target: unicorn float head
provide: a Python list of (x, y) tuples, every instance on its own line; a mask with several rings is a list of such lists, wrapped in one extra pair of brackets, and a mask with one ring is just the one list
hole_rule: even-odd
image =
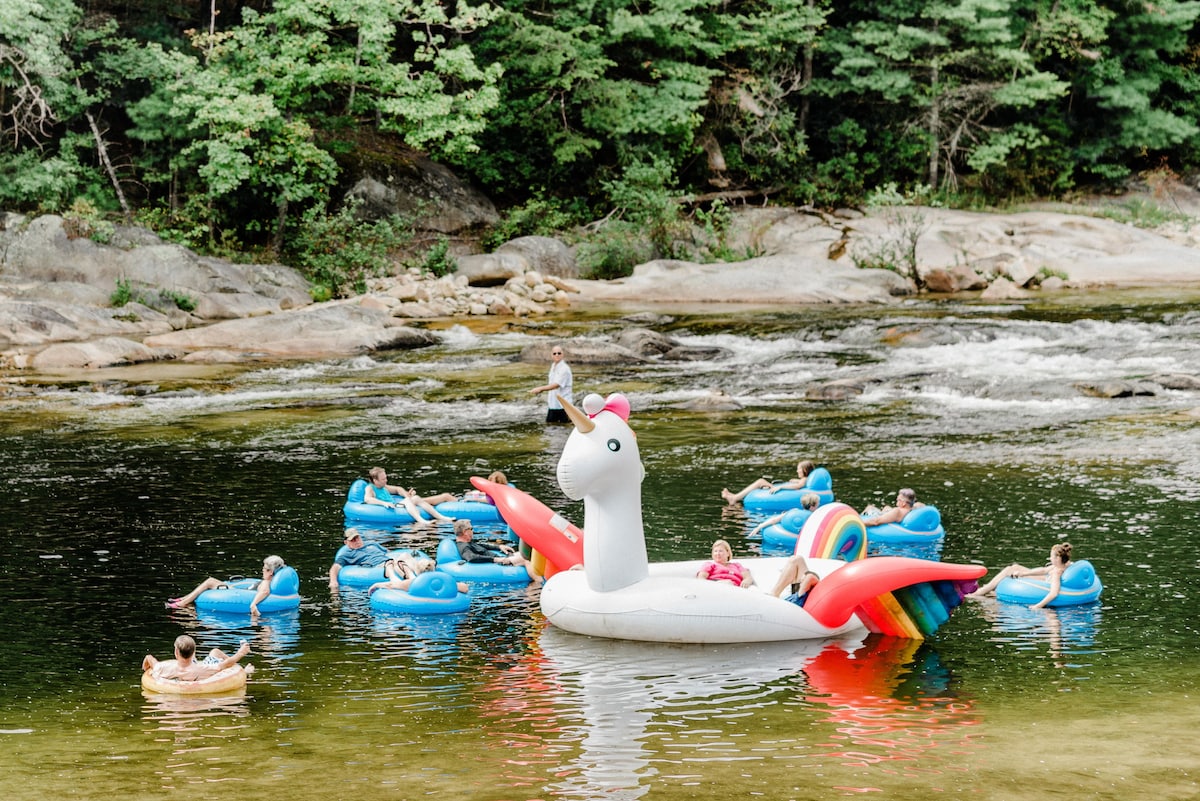
[(641, 486), (645, 473), (640, 457), (636, 436), (628, 424), (630, 405), (626, 397), (618, 393), (605, 398), (591, 393), (582, 400), (582, 411), (560, 397), (562, 404), (574, 426), (558, 463), (557, 476), (560, 487), (569, 498), (584, 501), (584, 567), (589, 587), (595, 592), (608, 592), (625, 588), (647, 577), (649, 569), (642, 517)]

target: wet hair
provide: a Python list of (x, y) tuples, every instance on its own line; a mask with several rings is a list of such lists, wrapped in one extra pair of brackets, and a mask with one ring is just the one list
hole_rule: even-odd
[(802, 494), (801, 499), (801, 506), (805, 509), (812, 511), (818, 508), (820, 504), (820, 497), (815, 493), (807, 492)]
[(1070, 564), (1072, 547), (1070, 543), (1059, 543), (1052, 546), (1051, 552), (1059, 557), (1064, 564)]
[(264, 567), (271, 569), (273, 573), (278, 571), (281, 568), (285, 566), (285, 561), (280, 557), (276, 555), (270, 555), (264, 559)]
[(805, 460), (798, 463), (798, 475), (802, 477), (807, 477), (816, 467), (815, 463), (809, 460)]
[(180, 658), (187, 659), (195, 655), (196, 648), (196, 644), (193, 638), (188, 635), (181, 635), (175, 639), (174, 646)]
[(470, 520), (463, 518), (459, 518), (454, 521), (454, 525), (453, 527), (455, 535), (457, 536), (468, 528), (473, 528), (472, 522)]
[(489, 481), (499, 484), (509, 484), (506, 475), (501, 471), (494, 471), (487, 477)]
[(732, 549), (730, 545), (725, 539), (719, 539), (715, 540), (712, 546), (714, 549), (719, 546), (724, 548), (729, 555), (732, 560)]
[(898, 497), (902, 498), (907, 501), (911, 505), (915, 505), (916, 499), (916, 495), (914, 490), (910, 488), (903, 488), (898, 491)]

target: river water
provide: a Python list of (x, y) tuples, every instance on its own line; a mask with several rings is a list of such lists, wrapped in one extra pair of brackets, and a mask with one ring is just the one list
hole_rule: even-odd
[[(883, 798), (1194, 799), (1200, 762), (1194, 544), (1200, 488), (1200, 391), (1168, 390), (1125, 398), (1090, 398), (1076, 384), (1200, 372), (1200, 291), (1068, 294), (1018, 305), (916, 302), (890, 308), (655, 308), (655, 327), (687, 344), (721, 348), (725, 356), (706, 362), (574, 366), (577, 392), (627, 393), (647, 475), (642, 493), (651, 558), (700, 558), (722, 536), (743, 556), (757, 552), (748, 517), (719, 497), (761, 475), (786, 479), (802, 457), (829, 467), (838, 499), (860, 508), (910, 486), (941, 510), (947, 531), (940, 556), (947, 561), (1040, 565), (1052, 543), (1069, 540), (1107, 585), (1100, 604), (1054, 611), (970, 601), (926, 643), (875, 637), (769, 646), (683, 647), (587, 640), (546, 627), (533, 589), (480, 588), (468, 614), (429, 619), (373, 614), (359, 592), (330, 593), (323, 575), (340, 540), (344, 491), (373, 464), (424, 492), (467, 489), (469, 476), (503, 468), (519, 486), (582, 525), (582, 509), (558, 490), (553, 473), (567, 430), (542, 424), (543, 406), (525, 390), (543, 382), (547, 366), (514, 358), (531, 342), (595, 340), (612, 339), (636, 307), (593, 309), (536, 322), (436, 321), (442, 345), (421, 351), (262, 367), (144, 366), (56, 376), (0, 375), (0, 397), (0, 784), (7, 799), (186, 797), (210, 793), (301, 799), (364, 797), (483, 799)], [(143, 696), (137, 668), (144, 653), (168, 656), (172, 639), (186, 631), (205, 648), (251, 640), (255, 670), (245, 694), (205, 700)], [(163, 608), (205, 576), (255, 575), (264, 555), (277, 552), (300, 571), (304, 601), (298, 613), (239, 620)], [(861, 382), (866, 391), (846, 401), (807, 400), (810, 389), (839, 379)], [(387, 544), (433, 548), (442, 530), (403, 530), (370, 535)], [(678, 407), (719, 388), (744, 408), (712, 414)]]

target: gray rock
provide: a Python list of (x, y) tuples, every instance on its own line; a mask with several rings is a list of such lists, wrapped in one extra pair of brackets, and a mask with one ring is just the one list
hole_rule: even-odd
[(235, 354), (250, 353), (277, 358), (302, 358), (344, 354), (348, 355), (391, 349), (409, 349), (430, 346), (440, 341), (434, 333), (404, 326), (394, 321), (389, 313), (348, 302), (289, 311), (260, 317), (236, 319), (207, 326), (150, 337), (143, 341), (148, 346), (190, 352), (205, 350), (227, 351)]
[(677, 341), (660, 333), (644, 328), (632, 328), (619, 332), (614, 339), (618, 345), (644, 357), (661, 356), (677, 347)]
[(163, 357), (162, 353), (147, 347), (141, 343), (116, 337), (105, 337), (85, 342), (73, 342), (52, 345), (42, 350), (33, 357), (32, 366), (37, 369), (98, 368), (152, 361)]
[(1200, 390), (1200, 377), (1187, 374), (1155, 374), (1148, 379), (1166, 389), (1175, 390)]
[(513, 239), (497, 248), (495, 254), (517, 254), (523, 257), (529, 269), (535, 270), (545, 276), (572, 278), (578, 277), (578, 268), (572, 251), (566, 244), (555, 238), (540, 236), (526, 236)]
[(535, 343), (526, 346), (517, 357), (518, 361), (528, 363), (536, 363), (548, 365), (551, 361), (550, 352), (552, 345), (556, 343), (563, 344), (564, 358), (569, 364), (604, 364), (642, 363), (648, 360), (634, 352), (617, 344), (587, 340), (555, 340)]
[(805, 398), (811, 400), (838, 401), (847, 400), (861, 395), (865, 389), (865, 382), (851, 379), (841, 379), (810, 387), (805, 390)]
[(896, 296), (915, 293), (915, 288), (901, 276), (887, 270), (861, 269), (824, 259), (785, 255), (778, 255), (731, 263), (699, 264), (681, 261), (659, 260), (639, 265), (630, 277), (609, 282), (577, 281), (571, 283), (588, 300), (634, 300), (652, 302), (716, 302), (773, 304), (788, 303), (827, 303), (888, 302)]
[(716, 347), (684, 346), (678, 346), (671, 349), (662, 355), (664, 361), (678, 362), (691, 361), (712, 361), (730, 357), (730, 353), (727, 349)]
[(705, 412), (721, 412), (742, 410), (744, 406), (734, 398), (720, 389), (709, 390), (709, 393), (677, 404), (671, 406), (683, 410)]
[(1124, 398), (1138, 396), (1152, 396), (1156, 394), (1155, 388), (1151, 385), (1140, 382), (1112, 380), (1097, 382), (1078, 382), (1073, 385), (1082, 394), (1092, 397), (1105, 398)]
[(412, 152), (403, 158), (397, 158), (385, 165), (372, 164), (370, 175), (363, 171), (352, 177), (355, 182), (346, 197), (361, 200), (363, 214), (371, 220), (397, 214), (413, 219), (420, 228), (446, 234), (454, 234), (470, 228), (497, 223), (500, 218), (491, 200), (459, 178), (448, 168)]
[(530, 268), (529, 261), (519, 252), (498, 252), (494, 253), (463, 256), (456, 258), (457, 275), (465, 276), (470, 285), (485, 287), (502, 285), (513, 279), (519, 280)]

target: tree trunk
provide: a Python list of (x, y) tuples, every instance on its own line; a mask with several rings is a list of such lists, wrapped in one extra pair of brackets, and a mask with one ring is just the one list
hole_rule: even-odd
[(929, 118), (929, 186), (931, 190), (936, 190), (939, 178), (939, 127), (940, 123), (939, 76), (939, 69), (935, 60), (931, 67), (931, 100)]

